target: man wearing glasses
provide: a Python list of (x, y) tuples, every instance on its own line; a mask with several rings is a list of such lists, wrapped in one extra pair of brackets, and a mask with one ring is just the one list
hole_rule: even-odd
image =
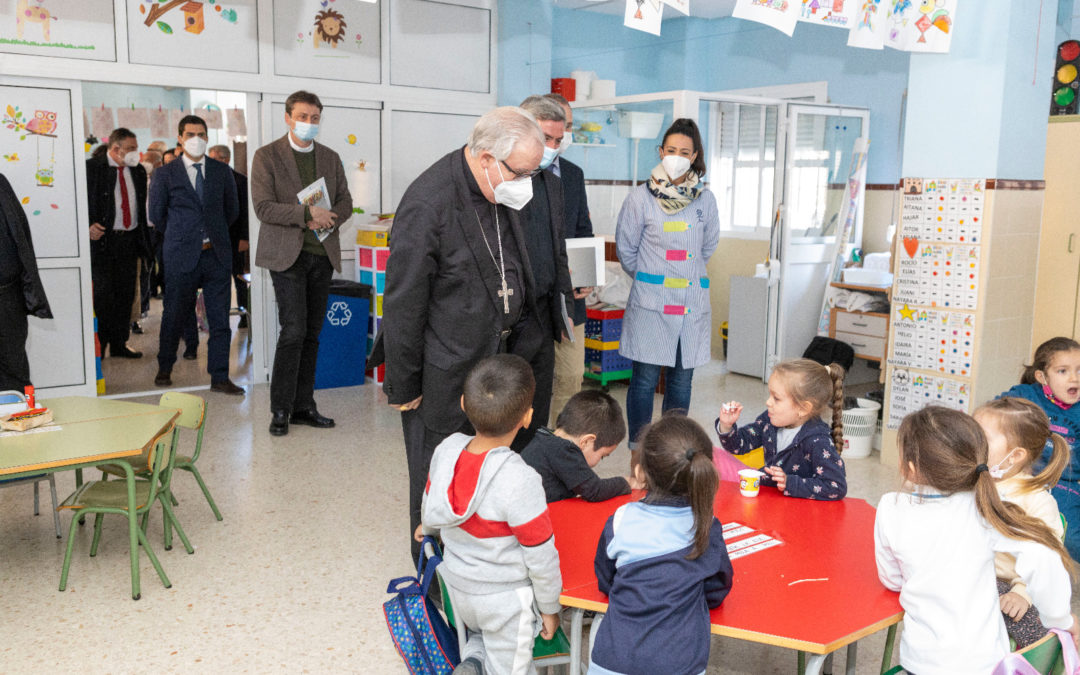
[[(456, 149), (433, 164), (410, 185), (398, 206), (391, 235), (384, 299), (384, 318), (369, 365), (386, 364), (384, 388), (389, 404), (400, 410), (410, 479), (410, 538), (419, 523), (421, 502), (432, 454), (439, 443), (454, 432), (471, 430), (460, 404), (465, 377), (478, 360), (500, 352), (513, 352), (529, 316), (536, 313), (533, 279), (523, 228), (525, 219), (517, 212), (532, 199), (532, 176), (536, 174), (543, 155), (544, 138), (533, 116), (518, 107), (502, 107), (486, 113), (475, 125), (464, 148)], [(413, 542), (413, 558), (419, 553), (419, 543)]]

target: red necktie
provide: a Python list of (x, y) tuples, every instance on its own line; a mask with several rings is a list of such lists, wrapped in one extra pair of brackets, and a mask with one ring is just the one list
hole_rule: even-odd
[(123, 229), (127, 230), (131, 228), (131, 219), (129, 198), (124, 173), (124, 166), (118, 167), (118, 179), (120, 187), (122, 215), (123, 219)]

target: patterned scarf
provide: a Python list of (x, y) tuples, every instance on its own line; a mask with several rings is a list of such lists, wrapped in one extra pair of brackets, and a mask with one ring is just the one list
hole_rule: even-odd
[(685, 208), (698, 197), (702, 189), (702, 185), (698, 176), (693, 170), (688, 171), (682, 184), (674, 185), (670, 180), (662, 164), (658, 164), (652, 171), (647, 186), (652, 195), (657, 199), (662, 210), (667, 214), (674, 214)]

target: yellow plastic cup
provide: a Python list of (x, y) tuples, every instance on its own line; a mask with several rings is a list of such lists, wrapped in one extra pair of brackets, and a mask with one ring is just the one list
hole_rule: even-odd
[(757, 497), (760, 487), (760, 479), (764, 476), (763, 472), (753, 469), (744, 469), (739, 471), (740, 483), (740, 493), (745, 497)]

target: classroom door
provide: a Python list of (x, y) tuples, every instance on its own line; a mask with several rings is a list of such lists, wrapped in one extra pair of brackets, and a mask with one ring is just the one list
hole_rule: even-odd
[[(786, 146), (782, 201), (779, 226), (773, 228), (770, 244), (770, 260), (780, 264), (769, 293), (769, 320), (767, 336), (766, 380), (778, 361), (800, 357), (816, 333), (831, 261), (841, 227), (840, 214), (853, 152), (856, 141), (867, 136), (869, 112), (865, 110), (815, 105), (789, 104), (786, 108)], [(845, 246), (845, 255), (858, 246), (862, 238), (863, 185), (860, 185), (855, 226)]]

